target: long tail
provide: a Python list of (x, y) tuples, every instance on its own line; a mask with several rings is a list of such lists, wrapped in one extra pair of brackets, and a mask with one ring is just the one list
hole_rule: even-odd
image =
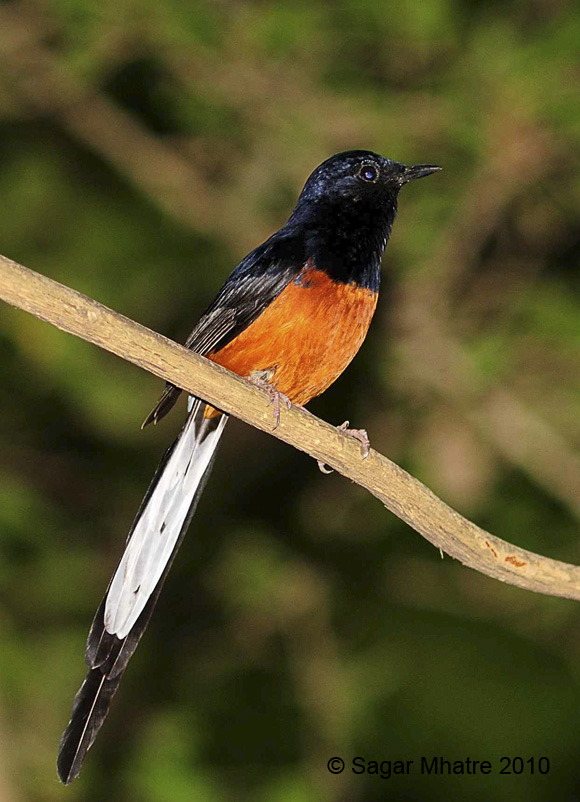
[(89, 671), (75, 698), (70, 721), (60, 741), (57, 765), (59, 778), (68, 785), (79, 775), (84, 759), (104, 720), (128, 662), (148, 624), (164, 581), (191, 519), (212, 467), (217, 447), (228, 416), (204, 418), (204, 403), (196, 399), (192, 404), (188, 418), (179, 436), (166, 453), (158, 468), (134, 521), (123, 556), (96, 614), (88, 637), (85, 656)]

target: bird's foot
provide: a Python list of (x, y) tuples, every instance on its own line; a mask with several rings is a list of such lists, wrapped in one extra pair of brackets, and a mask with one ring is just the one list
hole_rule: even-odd
[(322, 460), (317, 460), (317, 464), (319, 469), (322, 473), (327, 475), (333, 473), (333, 469), (329, 468)]
[(270, 397), (269, 403), (274, 409), (275, 424), (274, 429), (278, 428), (280, 421), (281, 402), (285, 405), (287, 409), (291, 409), (292, 403), (290, 399), (284, 394), (280, 392), (272, 385), (267, 377), (262, 373), (250, 375), (250, 381), (255, 385), (267, 391)]
[(290, 410), (292, 406), (291, 400), (284, 394), (270, 386), (269, 393), (270, 391), (270, 400), (269, 404), (273, 406), (274, 410), (275, 422), (274, 430), (280, 425), (280, 406), (281, 402), (285, 405), (288, 410)]
[[(368, 457), (370, 452), (370, 441), (367, 433), (365, 429), (349, 429), (349, 421), (346, 421), (336, 428), (340, 431), (352, 437), (360, 442), (361, 446), (361, 452), (363, 459)], [(320, 471), (325, 474), (329, 474), (333, 472), (322, 460), (316, 460)]]
[(370, 451), (370, 441), (367, 433), (365, 429), (353, 429), (349, 428), (349, 421), (347, 420), (336, 428), (341, 431), (359, 441), (361, 445), (361, 453), (363, 458), (368, 458)]

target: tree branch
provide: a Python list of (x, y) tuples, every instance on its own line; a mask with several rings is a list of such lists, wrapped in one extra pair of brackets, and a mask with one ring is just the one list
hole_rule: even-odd
[(0, 297), (8, 303), (85, 340), (101, 347), (174, 384), (254, 426), (275, 436), (325, 463), (367, 490), (383, 502), (385, 506), (437, 547), (471, 568), (507, 583), (550, 595), (580, 599), (580, 567), (550, 559), (516, 547), (486, 532), (453, 510), (421, 483), (385, 457), (372, 450), (366, 460), (362, 458), (358, 442), (307, 412), (294, 407), (290, 410), (283, 409), (280, 426), (273, 431), (274, 420), (267, 393), (200, 356), (69, 288), (0, 256)]

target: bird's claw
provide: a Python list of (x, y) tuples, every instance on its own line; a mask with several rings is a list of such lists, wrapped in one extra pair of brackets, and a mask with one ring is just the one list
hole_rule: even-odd
[(273, 405), (274, 409), (275, 423), (274, 429), (278, 428), (280, 421), (280, 402), (283, 402), (287, 409), (290, 410), (292, 406), (292, 403), (286, 395), (280, 392), (270, 385), (267, 388), (270, 394), (270, 398), (269, 405)]
[(269, 395), (269, 405), (274, 407), (274, 412), (275, 422), (274, 429), (278, 428), (280, 421), (280, 404), (282, 401), (288, 410), (292, 408), (292, 402), (286, 395), (280, 392), (272, 385), (268, 379), (272, 374), (265, 372), (261, 372), (250, 376), (249, 379), (254, 385), (266, 390)]
[[(337, 427), (338, 430), (352, 437), (360, 442), (361, 446), (361, 452), (363, 459), (368, 458), (370, 451), (370, 441), (367, 433), (365, 429), (349, 429), (349, 421), (345, 421), (341, 425)], [(321, 460), (317, 460), (319, 470), (324, 474), (329, 474), (333, 472), (333, 470), (327, 467), (325, 463)]]
[(341, 431), (359, 441), (361, 445), (361, 452), (363, 459), (368, 457), (370, 452), (370, 441), (367, 433), (365, 429), (353, 429), (349, 428), (349, 421), (347, 420), (336, 428)]
[(333, 469), (329, 468), (322, 460), (317, 460), (317, 464), (319, 469), (322, 473), (327, 475), (333, 473)]

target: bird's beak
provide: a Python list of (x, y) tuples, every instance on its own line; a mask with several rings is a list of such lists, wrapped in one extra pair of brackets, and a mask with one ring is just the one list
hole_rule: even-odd
[(401, 183), (405, 184), (409, 182), (429, 175), (442, 169), (441, 167), (433, 165), (417, 165), (405, 167), (401, 179)]

